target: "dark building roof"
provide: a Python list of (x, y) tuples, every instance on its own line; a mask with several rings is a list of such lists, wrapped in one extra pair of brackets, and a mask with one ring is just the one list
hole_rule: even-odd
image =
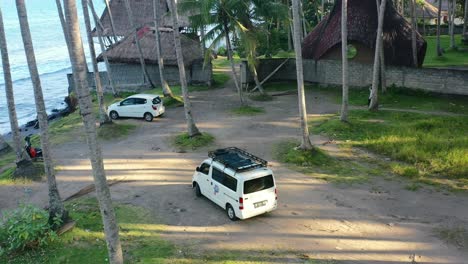
[[(139, 63), (139, 56), (138, 49), (134, 40), (134, 35), (130, 35), (110, 47), (106, 52), (109, 61), (116, 63)], [(181, 40), (184, 62), (186, 66), (190, 65), (196, 60), (203, 59), (200, 42), (192, 39), (182, 34), (181, 35)], [(174, 44), (173, 32), (166, 32), (164, 31), (160, 33), (161, 47), (161, 51), (165, 65), (177, 65), (177, 59)], [(152, 64), (157, 64), (156, 45), (155, 36), (153, 32), (147, 32), (140, 40), (143, 56), (146, 62)], [(102, 54), (97, 57), (100, 62), (104, 60)]]
[[(412, 48), (411, 41), (412, 27), (396, 10), (393, 5), (392, 1), (388, 1), (386, 8), (384, 20), (384, 43), (385, 61), (387, 65), (404, 66), (412, 67)], [(341, 0), (337, 0), (330, 14), (321, 22), (316, 27), (304, 40), (302, 52), (304, 58), (309, 59), (319, 60), (330, 50), (341, 44)], [(348, 32), (348, 40), (357, 42), (371, 49), (375, 49), (377, 27), (378, 23), (376, 0), (348, 0), (348, 20), (347, 24)], [(417, 32), (417, 41), (418, 65), (422, 66), (426, 52), (427, 44), (423, 37)]]

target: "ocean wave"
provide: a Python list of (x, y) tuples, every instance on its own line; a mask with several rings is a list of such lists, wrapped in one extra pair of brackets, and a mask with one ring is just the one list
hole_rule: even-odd
[[(39, 76), (41, 77), (45, 77), (59, 73), (67, 71), (71, 71), (71, 66), (69, 67), (63, 68), (59, 70), (53, 71), (48, 72), (40, 74)], [(13, 84), (29, 80), (32, 78), (28, 77), (23, 77), (25, 78), (20, 78), (13, 80)], [(3, 82), (0, 83), (1, 87), (2, 86), (6, 84)]]

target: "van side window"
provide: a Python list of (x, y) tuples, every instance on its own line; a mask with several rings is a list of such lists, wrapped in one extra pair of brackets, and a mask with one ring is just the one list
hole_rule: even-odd
[(226, 174), (219, 170), (215, 168), (213, 168), (212, 175), (212, 179), (223, 185), (228, 188), (235, 192), (237, 191), (237, 179)]
[(198, 171), (204, 174), (207, 175), (209, 174), (210, 165), (205, 163), (204, 163), (200, 166), (200, 171)]

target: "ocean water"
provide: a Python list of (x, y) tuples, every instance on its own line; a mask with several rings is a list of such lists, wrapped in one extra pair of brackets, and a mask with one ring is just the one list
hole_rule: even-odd
[[(66, 107), (62, 100), (68, 93), (67, 73), (71, 73), (71, 66), (69, 61), (67, 49), (59, 19), (56, 6), (54, 1), (32, 0), (26, 0), (30, 28), (39, 72), (47, 111), (50, 113), (52, 109), (58, 109)], [(36, 118), (33, 90), (25, 55), (16, 8), (14, 0), (0, 0), (0, 6), (2, 10), (8, 47), (13, 82), (16, 108), (18, 119), (20, 126)], [(6, 133), (10, 131), (9, 120), (5, 92), (3, 70), (0, 63), (0, 133)], [(84, 20), (80, 24), (85, 51), (88, 57), (88, 52)], [(95, 4), (98, 13), (104, 9), (103, 1), (97, 0)], [(83, 20), (81, 9), (81, 1), (77, 0), (78, 11), (80, 19)], [(95, 45), (97, 54), (100, 52), (99, 45)]]

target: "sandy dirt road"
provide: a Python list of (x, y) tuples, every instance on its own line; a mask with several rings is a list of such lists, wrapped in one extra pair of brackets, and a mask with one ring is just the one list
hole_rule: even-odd
[[(293, 95), (277, 97), (273, 102), (254, 102), (255, 105), (264, 107), (267, 113), (251, 117), (241, 117), (233, 115), (228, 111), (239, 104), (235, 92), (228, 88), (192, 93), (195, 117), (201, 130), (214, 134), (217, 143), (211, 148), (231, 146), (241, 147), (269, 160), (276, 175), (279, 192), (279, 208), (272, 213), (244, 221), (230, 222), (223, 210), (204, 198), (196, 198), (190, 186), (193, 170), (206, 156), (207, 149), (186, 153), (180, 153), (168, 143), (172, 136), (183, 131), (185, 127), (182, 108), (169, 109), (164, 117), (149, 123), (139, 120), (126, 120), (139, 125), (137, 130), (128, 138), (102, 144), (108, 178), (132, 181), (112, 186), (112, 196), (117, 202), (142, 206), (150, 210), (157, 221), (167, 225), (162, 233), (163, 237), (178, 245), (182, 259), (185, 251), (196, 252), (201, 259), (205, 253), (229, 251), (255, 255), (255, 252), (271, 252), (268, 258), (263, 254), (260, 260), (273, 263), (307, 263), (307, 259), (314, 260), (330, 260), (336, 263), (468, 263), (468, 249), (448, 244), (435, 237), (434, 227), (463, 227), (468, 229), (468, 197), (463, 194), (442, 193), (426, 188), (415, 192), (406, 190), (401, 182), (384, 180), (378, 178), (367, 184), (348, 186), (338, 186), (291, 170), (272, 159), (272, 145), (280, 141), (299, 138), (297, 97)], [(57, 174), (61, 196), (66, 197), (92, 182), (86, 146), (83, 142), (71, 142), (55, 148), (55, 158), (60, 170)], [(47, 200), (47, 191), (44, 183), (36, 183), (28, 186), (0, 187), (0, 208), (13, 208), (21, 198), (44, 206)], [(338, 112), (339, 106), (326, 96), (319, 94), (307, 94), (310, 116)], [(318, 145), (328, 139), (314, 135), (313, 142)]]

